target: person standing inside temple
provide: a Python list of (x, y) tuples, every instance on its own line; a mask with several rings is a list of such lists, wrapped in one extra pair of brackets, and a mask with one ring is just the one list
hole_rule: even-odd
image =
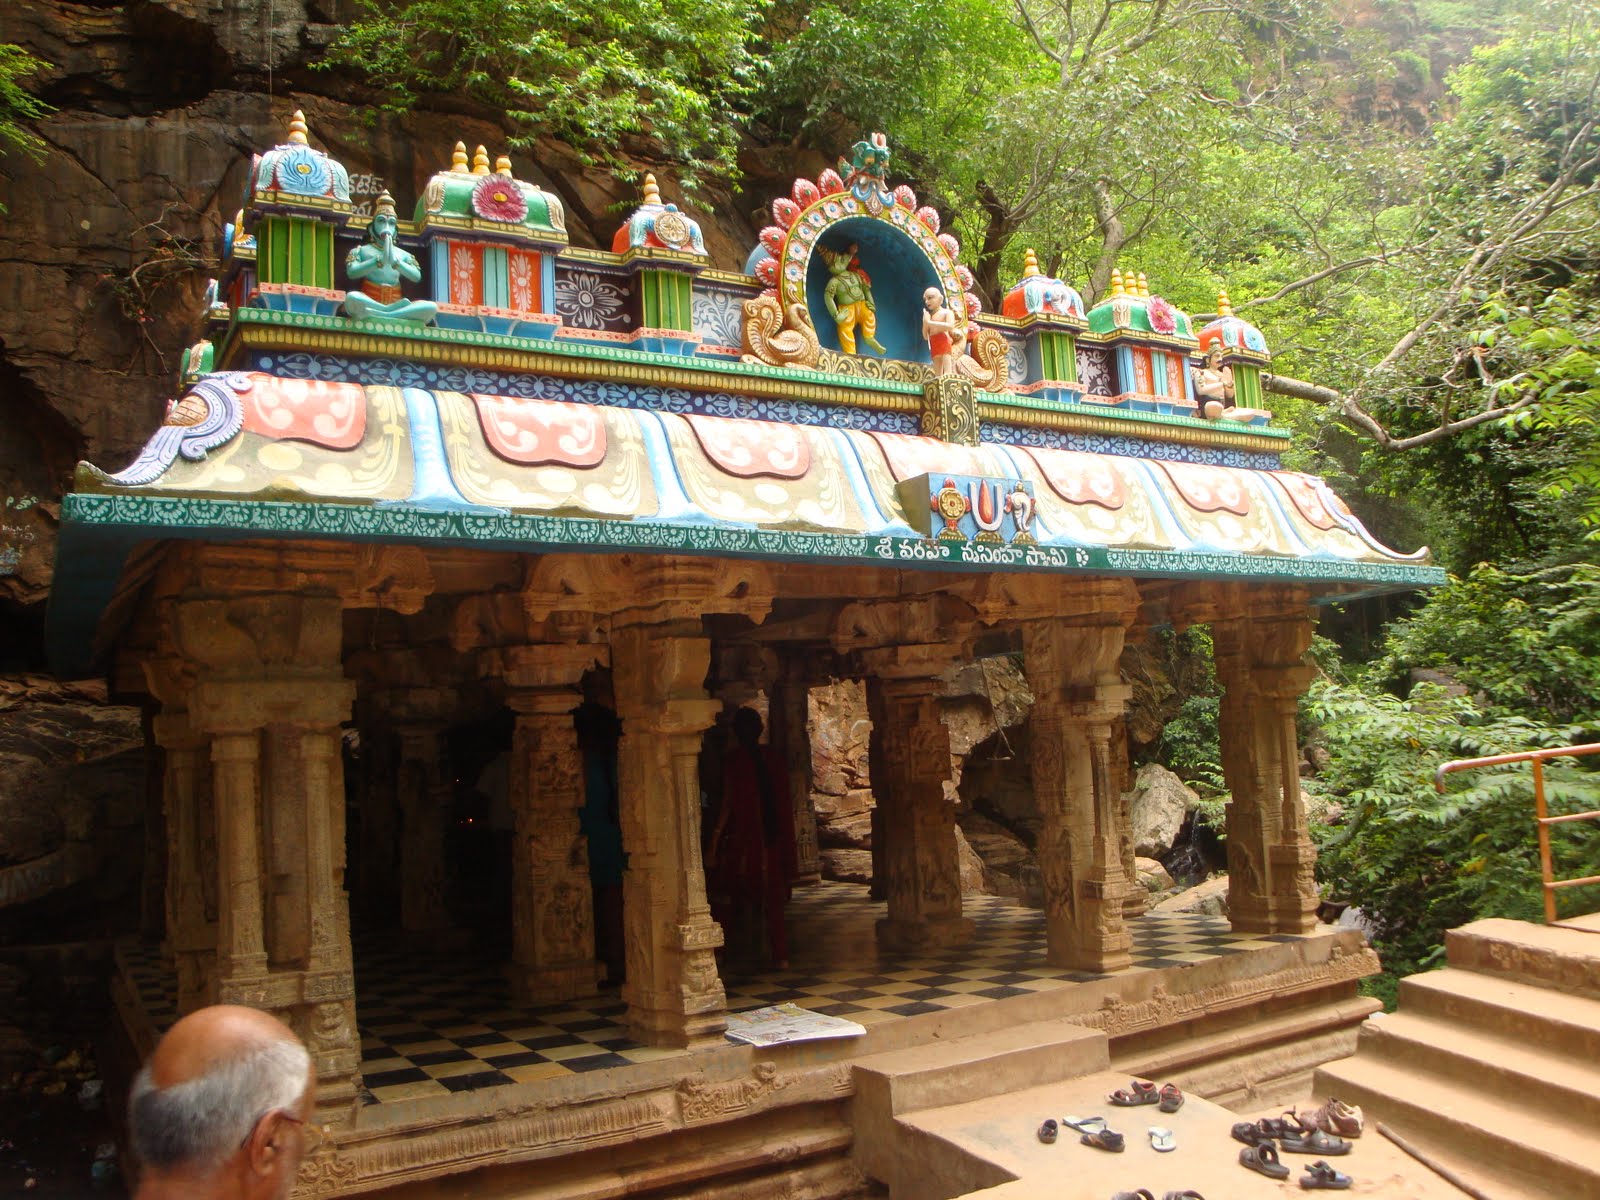
[(597, 958), (606, 966), (605, 987), (621, 986), (626, 972), (623, 910), (623, 875), (626, 865), (620, 822), (618, 779), (618, 750), (622, 726), (614, 711), (608, 675), (596, 670), (584, 676), (584, 703), (573, 712), (583, 764), (584, 804), (580, 812), (580, 824), (586, 839), (592, 894)]
[(722, 803), (710, 842), (712, 862), (729, 888), (734, 907), (764, 915), (768, 951), (773, 967), (788, 967), (788, 944), (784, 910), (797, 864), (793, 820), (786, 769), (772, 747), (760, 743), (763, 719), (753, 708), (741, 707), (733, 716), (734, 745), (724, 756), (722, 774)]

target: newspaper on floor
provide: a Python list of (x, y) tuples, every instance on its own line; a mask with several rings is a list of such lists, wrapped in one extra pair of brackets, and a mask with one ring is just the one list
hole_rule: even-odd
[(726, 1038), (731, 1041), (758, 1046), (767, 1046), (802, 1041), (862, 1036), (866, 1032), (864, 1026), (851, 1021), (810, 1011), (790, 1002), (749, 1011), (729, 1014)]

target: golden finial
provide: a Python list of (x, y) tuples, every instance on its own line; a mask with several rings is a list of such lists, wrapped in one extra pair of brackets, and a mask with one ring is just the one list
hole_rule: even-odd
[(303, 112), (297, 109), (293, 114), (289, 125), (288, 144), (308, 144), (308, 131)]
[(1118, 269), (1113, 268), (1111, 279), (1111, 294), (1114, 296), (1121, 296), (1126, 294), (1123, 277)]
[(662, 203), (657, 181), (653, 173), (645, 173), (643, 184), (643, 199), (645, 205), (658, 205)]
[(450, 169), (452, 173), (470, 173), (466, 148), (464, 142), (458, 141), (455, 145), (452, 157), (452, 165)]
[(1232, 315), (1231, 301), (1225, 288), (1218, 291), (1217, 307), (1218, 317), (1227, 317)]
[(395, 204), (391, 195), (385, 189), (374, 203), (374, 216), (386, 215), (392, 218), (396, 216)]
[(497, 157), (495, 164), (495, 173), (508, 177), (512, 177), (512, 170), (511, 161), (508, 156), (503, 154)]
[(479, 144), (474, 151), (472, 171), (473, 175), (486, 175), (490, 173), (488, 155), (485, 147)]
[(1026, 250), (1023, 277), (1029, 278), (1038, 276), (1042, 273), (1038, 265), (1036, 254), (1034, 249), (1030, 247)]
[(1143, 298), (1149, 298), (1151, 294), (1149, 288), (1146, 274), (1141, 271), (1138, 275), (1138, 294)]

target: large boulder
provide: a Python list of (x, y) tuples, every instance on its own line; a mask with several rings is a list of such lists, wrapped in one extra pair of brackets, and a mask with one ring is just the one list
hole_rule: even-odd
[(1176, 775), (1160, 764), (1148, 763), (1138, 769), (1131, 795), (1131, 828), (1136, 856), (1160, 858), (1171, 850), (1188, 814), (1198, 808), (1200, 797)]
[(958, 825), (964, 839), (982, 862), (990, 893), (1018, 900), (1036, 907), (1042, 905), (1042, 886), (1035, 854), (1021, 838), (992, 819), (977, 812), (967, 810), (958, 813)]
[(1149, 892), (1156, 893), (1164, 892), (1174, 887), (1174, 881), (1160, 861), (1151, 858), (1135, 857), (1135, 869), (1138, 880)]
[(872, 877), (872, 856), (869, 850), (827, 848), (820, 851), (823, 878), (827, 880), (865, 885), (870, 884)]
[(954, 830), (957, 847), (961, 891), (963, 895), (981, 895), (994, 894), (993, 888), (989, 886), (985, 864), (970, 844), (958, 824)]
[(1228, 879), (1227, 875), (1218, 875), (1194, 887), (1190, 888), (1155, 905), (1148, 910), (1148, 915), (1158, 915), (1197, 914), (1226, 917), (1228, 913), (1227, 899)]

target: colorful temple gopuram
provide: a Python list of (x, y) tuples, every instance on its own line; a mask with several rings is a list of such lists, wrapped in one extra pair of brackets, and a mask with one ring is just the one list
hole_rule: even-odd
[[(743, 264), (710, 262), (699, 225), (649, 178), (607, 252), (569, 246), (560, 198), (516, 177), (509, 160), (447, 147), (408, 220), (388, 194), (356, 217), (345, 168), (314, 146), (298, 112), (285, 142), (255, 157), (210, 303), (211, 334), (186, 354), (180, 392), (137, 460), (112, 472), (83, 463), (65, 503), (48, 634), (61, 674), (101, 674), (148, 706), (162, 767), (166, 936), (119, 950), (115, 996), (130, 1047), (140, 1054), (178, 1013), (221, 1000), (279, 1013), (313, 1048), (326, 1142), (307, 1163), (302, 1194), (352, 1194), (477, 1169), (476, 1195), (519, 1195), (516, 1169), (539, 1163), (547, 1195), (670, 1195), (743, 1172), (714, 1195), (862, 1195), (889, 1171), (857, 1145), (867, 1057), (1046, 1019), (1073, 1019), (1126, 1064), (1183, 1033), (1220, 1061), (1259, 1044), (1228, 1034), (1270, 1017), (1345, 1037), (1364, 1013), (1353, 988), (1376, 964), (1355, 933), (1321, 929), (1294, 730), (1316, 604), (1440, 582), (1427, 557), (1380, 546), (1322, 480), (1281, 467), (1289, 436), (1263, 408), (1263, 334), (1228, 311), (1199, 329), (1131, 270), (1094, 307), (1034, 263), (989, 313), (936, 211), (889, 177), (890, 147), (875, 133), (835, 170), (793, 183)], [(1128, 823), (1122, 647), (1150, 627), (1210, 624), (1221, 682), (1230, 918), (1179, 928), (1145, 916)], [(796, 838), (791, 967), (738, 977), (722, 965), (703, 861), (706, 732), (744, 703), (759, 709), (788, 773)], [(1033, 694), (1029, 739), (1044, 912), (961, 894), (940, 678), (963, 661), (1015, 655)], [(864, 681), (871, 720), (874, 890), (818, 880), (807, 691), (840, 678)], [(615, 700), (625, 981), (602, 990), (581, 746), (572, 711), (607, 677)], [(865, 1037), (759, 1048), (724, 1040), (729, 1014), (783, 1000), (860, 1022)], [(460, 815), (463, 729), (504, 730), (507, 814)]]

